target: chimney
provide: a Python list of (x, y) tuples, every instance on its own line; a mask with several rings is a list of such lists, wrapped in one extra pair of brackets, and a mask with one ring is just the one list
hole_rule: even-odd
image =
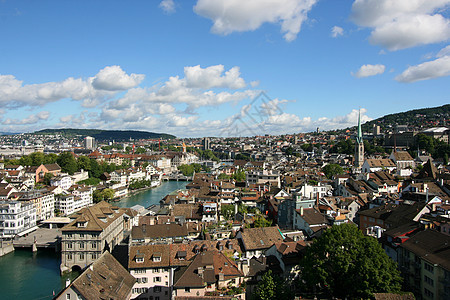
[(317, 209), (319, 206), (319, 195), (320, 195), (319, 191), (317, 191), (316, 196), (316, 203)]

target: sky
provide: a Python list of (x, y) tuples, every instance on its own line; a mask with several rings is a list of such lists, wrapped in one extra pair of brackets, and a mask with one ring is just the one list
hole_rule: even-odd
[(69, 1), (47, 0), (0, 0), (0, 132), (31, 132), (47, 128), (80, 128), (148, 131), (172, 134), (181, 137), (225, 136), (249, 136), (265, 134), (286, 134), (343, 128), (356, 125), (359, 112), (363, 122), (389, 114), (420, 108), (440, 106), (450, 102), (450, 0), (197, 0)]

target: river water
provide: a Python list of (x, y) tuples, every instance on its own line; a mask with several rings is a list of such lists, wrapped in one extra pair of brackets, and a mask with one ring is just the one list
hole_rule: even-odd
[[(61, 277), (59, 273), (60, 258), (60, 254), (52, 251), (40, 250), (36, 253), (32, 253), (30, 249), (25, 250), (17, 250), (0, 258), (0, 300), (19, 299), (31, 299), (35, 300), (48, 299), (52, 299), (54, 293), (58, 294), (63, 287), (67, 276), (71, 279), (78, 274), (69, 274)], [(141, 205), (145, 207), (154, 204), (158, 204), (163, 197), (175, 190), (184, 188), (188, 182), (184, 181), (171, 181), (167, 182), (163, 182), (161, 186), (154, 188), (120, 200), (114, 204), (121, 207), (131, 207), (135, 205)]]

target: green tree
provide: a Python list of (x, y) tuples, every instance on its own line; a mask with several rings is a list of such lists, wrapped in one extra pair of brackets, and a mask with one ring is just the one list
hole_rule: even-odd
[(55, 177), (54, 176), (54, 175), (50, 173), (47, 173), (44, 175), (43, 182), (45, 185), (50, 185), (50, 182), (51, 178)]
[(71, 152), (64, 152), (60, 154), (59, 155), (57, 161), (58, 164), (61, 168), (62, 172), (68, 173), (72, 176), (77, 170), (77, 162), (74, 156)]
[(327, 230), (308, 247), (300, 263), (304, 288), (314, 292), (325, 293), (327, 297), (332, 297), (356, 299), (362, 298), (367, 299), (372, 297), (373, 293), (380, 292), (400, 292), (401, 280), (400, 274), (395, 263), (389, 258), (380, 245), (373, 237), (366, 236), (354, 225), (348, 224), (334, 226)]
[(327, 164), (326, 166), (322, 168), (322, 170), (327, 178), (331, 179), (334, 175), (342, 174), (344, 173), (343, 169), (340, 165), (336, 164)]
[(89, 171), (91, 168), (91, 159), (89, 157), (85, 156), (79, 156), (77, 160), (77, 168), (78, 170), (82, 170)]
[(224, 173), (220, 173), (222, 174), (219, 174), (218, 179), (223, 180), (227, 180), (231, 178), (230, 176)]
[(254, 221), (254, 227), (270, 227), (272, 225), (272, 221), (271, 220), (267, 220), (264, 216), (260, 215), (256, 217)]
[(232, 176), (232, 178), (236, 180), (236, 181), (240, 181), (241, 182), (246, 180), (246, 176), (245, 171), (241, 170), (242, 171), (236, 170)]
[(234, 205), (230, 204), (225, 204), (221, 206), (221, 213), (224, 217), (224, 218), (228, 220), (232, 220), (234, 215)]
[(109, 188), (107, 188), (102, 191), (104, 201), (108, 201), (114, 198), (114, 194), (115, 194), (114, 190)]
[(289, 299), (293, 299), (292, 295), (286, 287), (287, 286), (277, 275), (273, 274), (271, 270), (264, 273), (261, 279), (258, 283), (255, 293), (253, 297), (254, 300), (268, 300)]

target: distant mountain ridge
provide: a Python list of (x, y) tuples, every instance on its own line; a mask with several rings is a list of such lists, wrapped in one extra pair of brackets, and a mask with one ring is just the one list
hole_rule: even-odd
[(379, 125), (382, 130), (388, 127), (395, 127), (395, 125), (406, 125), (414, 127), (429, 127), (444, 126), (450, 118), (450, 103), (442, 106), (429, 108), (417, 109), (411, 110), (404, 112), (389, 114), (371, 121), (364, 123), (362, 127), (364, 131), (371, 131), (374, 124)]
[(45, 135), (52, 134), (59, 134), (70, 137), (71, 136), (84, 136), (82, 137), (90, 136), (100, 141), (104, 140), (108, 140), (123, 141), (133, 139), (131, 140), (148, 139), (172, 139), (177, 138), (173, 135), (162, 133), (158, 133), (142, 131), (128, 130), (112, 130), (90, 129), (80, 129), (65, 128), (61, 129), (48, 129), (40, 130), (33, 133)]

